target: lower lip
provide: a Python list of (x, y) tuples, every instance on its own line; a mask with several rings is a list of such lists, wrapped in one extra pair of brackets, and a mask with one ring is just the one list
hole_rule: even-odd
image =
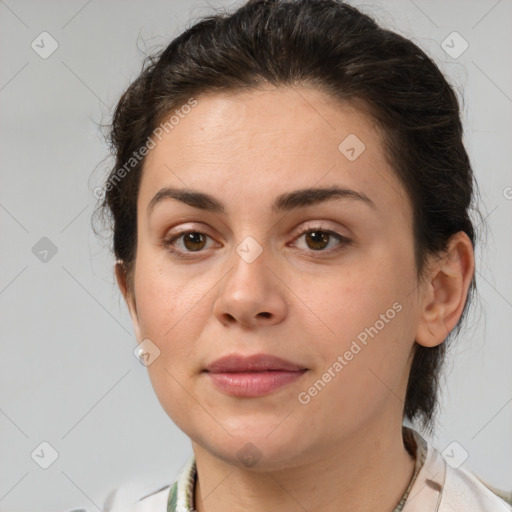
[(279, 371), (274, 371), (251, 372), (229, 373), (214, 373), (206, 372), (209, 376), (213, 384), (220, 390), (230, 395), (242, 397), (257, 397), (265, 395), (287, 384), (294, 382), (304, 374), (306, 370), (298, 371)]

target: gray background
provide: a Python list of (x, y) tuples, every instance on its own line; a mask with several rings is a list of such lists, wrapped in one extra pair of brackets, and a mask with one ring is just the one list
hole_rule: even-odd
[[(213, 12), (207, 2), (159, 1), (54, 1), (0, 0), (0, 50), (1, 160), (0, 217), (1, 234), (0, 297), (2, 355), (0, 362), (0, 511), (64, 511), (77, 506), (100, 511), (108, 492), (131, 481), (134, 498), (155, 487), (171, 483), (191, 453), (190, 441), (168, 418), (154, 395), (145, 369), (131, 353), (136, 344), (129, 317), (114, 284), (109, 242), (101, 242), (92, 232), (90, 219), (96, 202), (92, 194), (108, 167), (107, 150), (96, 124), (109, 121), (109, 111), (140, 69), (143, 53), (157, 45), (166, 44), (194, 19)], [(470, 455), (463, 465), (495, 485), (512, 491), (512, 273), (510, 269), (512, 197), (512, 154), (510, 121), (512, 117), (511, 0), (464, 1), (388, 0), (353, 4), (376, 17), (383, 24), (411, 38), (433, 56), (465, 99), (464, 114), (467, 147), (482, 190), (481, 208), (490, 228), (476, 255), (480, 298), (467, 326), (450, 354), (442, 398), (443, 410), (433, 442), (442, 451), (454, 441), (458, 457), (464, 448)], [(60, 46), (45, 60), (30, 45), (44, 30), (50, 33)], [(456, 30), (470, 45), (457, 59), (447, 54), (440, 43)], [(58, 459), (46, 470), (34, 461), (48, 461), (50, 451), (39, 446), (45, 440), (58, 452)], [(58, 248), (41, 262), (46, 241), (39, 242), (45, 236)], [(212, 0), (212, 6), (230, 6)]]

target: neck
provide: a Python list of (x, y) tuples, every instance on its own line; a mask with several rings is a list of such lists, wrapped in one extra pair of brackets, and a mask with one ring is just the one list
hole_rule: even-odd
[(277, 510), (288, 512), (300, 510), (330, 512), (346, 512), (355, 510), (366, 512), (378, 510), (391, 512), (398, 503), (406, 490), (414, 470), (414, 461), (403, 444), (401, 424), (375, 422), (375, 425), (359, 430), (346, 441), (340, 441), (318, 452), (316, 457), (292, 467), (269, 471), (241, 468), (225, 462), (193, 442), (198, 477), (194, 495), (195, 508), (198, 512), (245, 511)]

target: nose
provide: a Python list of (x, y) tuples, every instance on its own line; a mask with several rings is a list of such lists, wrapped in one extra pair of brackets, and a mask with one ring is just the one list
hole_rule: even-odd
[(286, 288), (276, 272), (272, 269), (268, 249), (262, 251), (255, 259), (243, 252), (233, 251), (233, 256), (230, 262), (230, 269), (221, 283), (214, 305), (213, 312), (217, 319), (225, 326), (237, 324), (250, 328), (254, 328), (258, 326), (278, 324), (286, 317), (287, 309), (287, 304), (285, 296)]

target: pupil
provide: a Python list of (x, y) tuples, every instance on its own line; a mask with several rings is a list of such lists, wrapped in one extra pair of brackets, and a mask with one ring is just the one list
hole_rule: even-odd
[[(319, 249), (324, 247), (327, 245), (329, 236), (327, 233), (320, 231), (311, 231), (308, 236), (311, 240), (312, 238), (313, 245), (312, 249)], [(320, 243), (320, 247), (315, 246)], [(314, 239), (317, 238), (317, 240)]]
[[(201, 248), (202, 247), (201, 242), (203, 235), (199, 233), (189, 233), (185, 235), (185, 239), (184, 242), (187, 249), (192, 250), (197, 250)], [(197, 247), (197, 244), (201, 245), (199, 246), (201, 247)]]

